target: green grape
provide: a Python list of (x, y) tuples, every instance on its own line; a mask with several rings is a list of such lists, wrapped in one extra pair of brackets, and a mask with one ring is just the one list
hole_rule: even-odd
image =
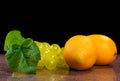
[[(43, 69), (44, 66), (44, 61), (43, 61), (42, 53), (39, 54), (41, 55), (41, 60), (39, 60), (37, 65), (37, 69)], [(38, 46), (39, 49), (40, 50), (41, 43), (39, 41), (35, 41), (36, 45)], [(40, 51), (40, 52), (42, 52)]]
[(38, 61), (37, 69), (43, 69), (45, 65), (45, 61), (42, 59)]
[(58, 54), (61, 52), (61, 49), (59, 45), (57, 44), (52, 44), (50, 47), (53, 54), (57, 55)]
[(45, 42), (41, 42), (39, 48), (40, 46), (40, 50), (41, 56), (44, 60), (45, 61), (46, 60), (46, 56), (50, 51), (50, 47), (49, 43)]
[(46, 42), (41, 42), (39, 46), (41, 53), (43, 54), (48, 52), (50, 48), (50, 44)]
[(61, 51), (60, 53), (59, 53), (57, 57), (58, 57), (56, 61), (57, 63), (57, 67), (59, 68), (68, 69), (69, 71), (69, 66), (68, 65), (65, 61), (63, 55), (64, 46), (63, 48), (62, 46)]
[(64, 47), (61, 48), (58, 44), (55, 43), (51, 45), (49, 43), (45, 42), (43, 42), (35, 41), (36, 44), (39, 48), (41, 56), (41, 59), (38, 63), (38, 69), (45, 69), (46, 68), (48, 70), (52, 70), (56, 71), (54, 70), (64, 69), (65, 71), (65, 68), (67, 72), (69, 69), (69, 67), (66, 63), (63, 56), (63, 51)]
[(50, 44), (46, 42), (36, 42), (39, 48), (41, 56), (41, 59), (38, 63), (38, 69), (44, 69), (45, 68), (45, 64), (47, 60), (46, 59), (47, 54), (50, 52)]
[(35, 42), (38, 47), (40, 43), (39, 41), (33, 41)]
[(46, 60), (47, 64), (46, 62), (46, 68), (49, 70), (55, 70), (56, 68), (56, 64), (57, 54), (59, 54), (61, 50), (60, 46), (57, 44), (52, 44), (50, 47), (50, 51), (46, 58), (47, 62)]
[(55, 70), (56, 68), (56, 63), (55, 56), (50, 54), (46, 56), (46, 61), (45, 65), (48, 70)]
[(40, 51), (40, 47), (41, 43), (38, 41), (34, 41), (38, 47)]
[(42, 54), (43, 60), (44, 58), (44, 70), (46, 67), (47, 62), (48, 64), (49, 56), (48, 58), (50, 51), (50, 44), (46, 42), (42, 42), (42, 45), (40, 49)]

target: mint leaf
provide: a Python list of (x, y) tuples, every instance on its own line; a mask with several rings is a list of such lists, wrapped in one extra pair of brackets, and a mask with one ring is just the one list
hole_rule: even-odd
[(12, 45), (7, 51), (5, 55), (6, 61), (10, 69), (14, 72), (21, 72), (25, 73), (32, 74), (36, 73), (37, 63), (38, 65), (38, 60), (39, 60), (41, 59), (40, 54), (39, 48), (38, 47), (34, 41), (35, 40), (30, 39), (32, 38), (29, 38), (25, 39), (21, 45), (17, 43), (16, 44), (12, 44)]
[(22, 36), (20, 31), (16, 30), (13, 30), (9, 32), (8, 33), (5, 39), (4, 47), (4, 51), (6, 51), (14, 44), (21, 45), (23, 41), (25, 38)]

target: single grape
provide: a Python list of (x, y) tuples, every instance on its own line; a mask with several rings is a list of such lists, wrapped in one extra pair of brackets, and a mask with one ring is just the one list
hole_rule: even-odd
[(56, 63), (55, 56), (53, 56), (49, 54), (50, 55), (46, 56), (46, 60), (45, 65), (48, 70), (55, 70), (56, 68)]
[(61, 51), (61, 49), (59, 45), (54, 43), (55, 44), (53, 44), (50, 46), (52, 53), (56, 55), (60, 53)]

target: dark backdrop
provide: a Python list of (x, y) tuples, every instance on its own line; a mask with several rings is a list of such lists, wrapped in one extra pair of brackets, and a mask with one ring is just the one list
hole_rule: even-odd
[(120, 25), (119, 24), (117, 15), (108, 13), (106, 12), (102, 13), (104, 12), (94, 14), (92, 13), (89, 14), (85, 13), (80, 14), (74, 13), (55, 13), (51, 13), (47, 12), (49, 13), (35, 14), (22, 14), (2, 15), (0, 18), (0, 54), (1, 54), (5, 53), (3, 49), (4, 45), (5, 37), (8, 32), (15, 29), (20, 30), (23, 36), (25, 37), (29, 37), (34, 39), (34, 40), (47, 42), (51, 44), (54, 43), (56, 43), (60, 45), (61, 47), (64, 46), (65, 43), (68, 38), (74, 35), (78, 34), (82, 34), (86, 35), (96, 33), (104, 34), (110, 37), (115, 41), (118, 48), (118, 53), (120, 53), (119, 48), (120, 50), (120, 34), (119, 29)]

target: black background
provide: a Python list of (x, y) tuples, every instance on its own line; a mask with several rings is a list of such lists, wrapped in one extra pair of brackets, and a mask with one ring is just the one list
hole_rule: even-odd
[(61, 47), (64, 46), (64, 45), (68, 38), (69, 38), (74, 35), (79, 34), (87, 35), (90, 34), (97, 33), (106, 35), (110, 37), (115, 41), (118, 48), (118, 54), (120, 53), (119, 48), (120, 50), (120, 35), (119, 26), (120, 28), (119, 21), (119, 11), (113, 8), (101, 8), (103, 9), (97, 8), (93, 9), (88, 7), (84, 9), (80, 8), (63, 8), (65, 9), (57, 8), (55, 9), (47, 8), (43, 10), (39, 9), (40, 10), (36, 10), (22, 11), (23, 12), (19, 11), (14, 13), (7, 12), (7, 14), (4, 14), (0, 16), (0, 54), (4, 54), (5, 53), (3, 49), (4, 45), (5, 37), (8, 32), (15, 29), (20, 30), (23, 36), (27, 38), (29, 37), (34, 39), (34, 40), (47, 42), (51, 44), (54, 43), (56, 43), (60, 45)]

